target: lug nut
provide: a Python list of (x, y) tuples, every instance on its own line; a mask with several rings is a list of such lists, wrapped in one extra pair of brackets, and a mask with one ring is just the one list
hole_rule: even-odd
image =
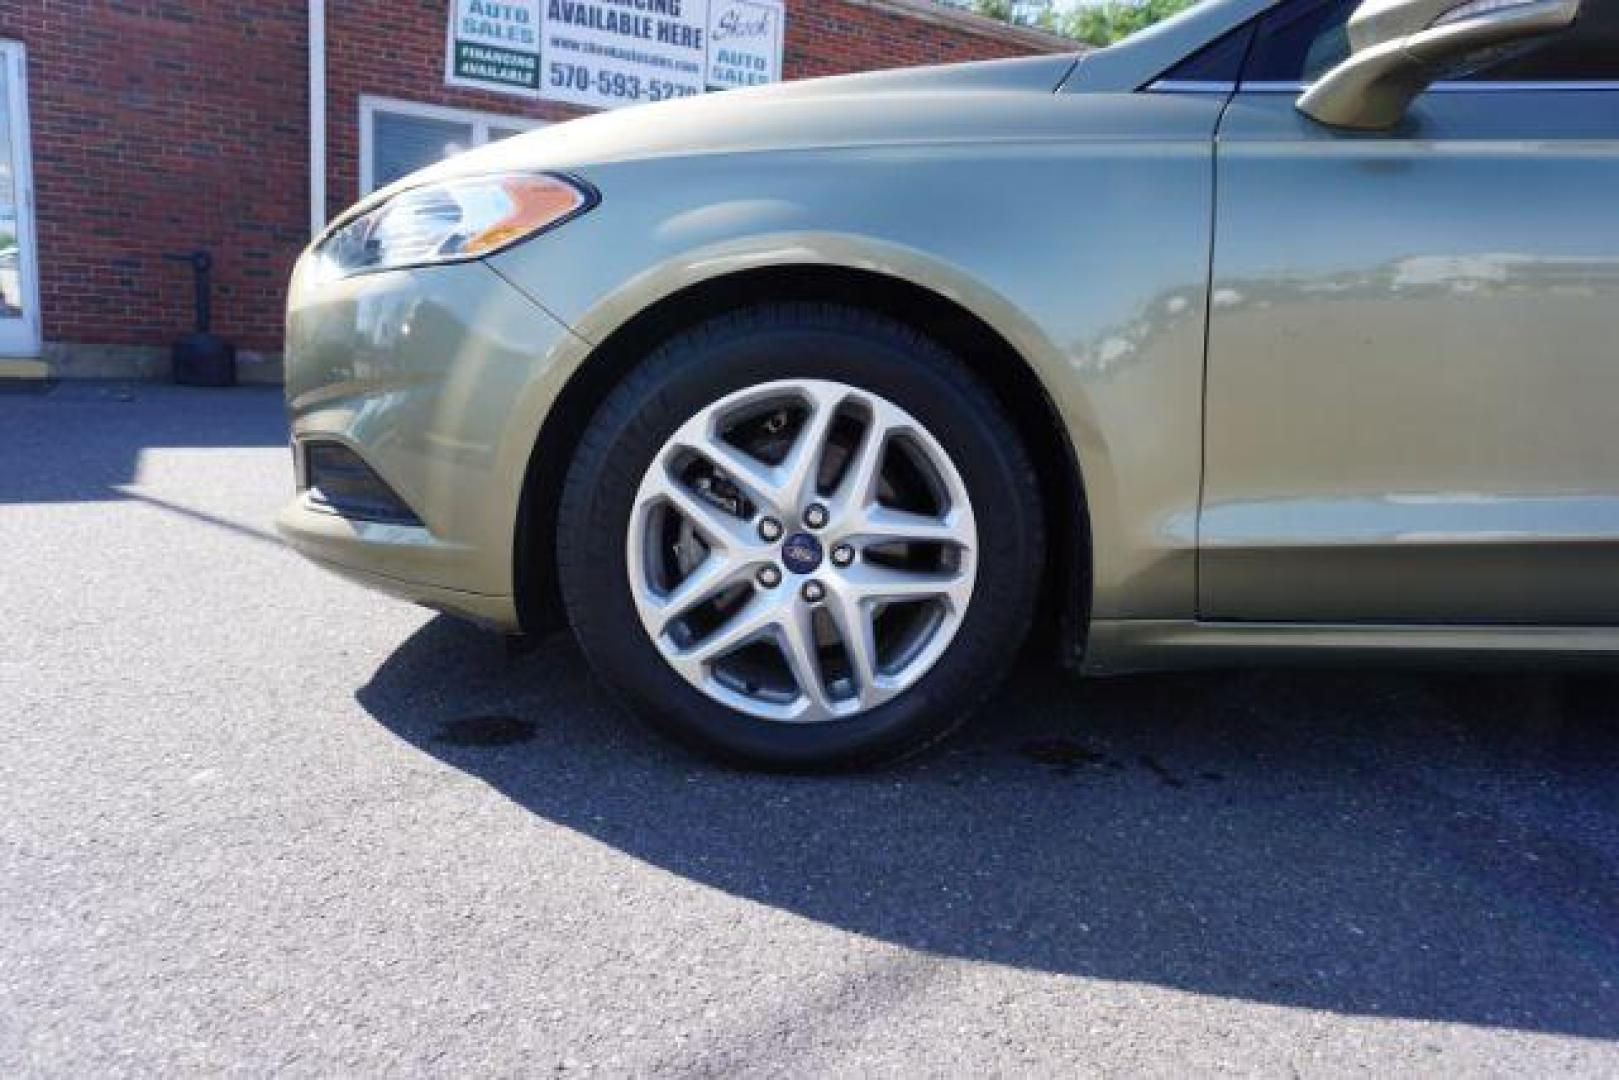
[(812, 504), (804, 513), (804, 522), (809, 528), (816, 529), (824, 528), (829, 520), (829, 511), (821, 504)]
[(758, 571), (757, 580), (763, 587), (772, 589), (778, 586), (783, 578), (780, 570), (773, 566), (765, 566)]
[(834, 565), (840, 568), (845, 568), (851, 565), (855, 558), (855, 551), (851, 544), (841, 543), (832, 548), (831, 560)]
[(766, 517), (759, 522), (758, 531), (761, 538), (769, 543), (780, 539), (783, 533), (783, 526), (777, 519)]
[(810, 603), (819, 603), (825, 598), (825, 589), (819, 582), (811, 580), (803, 585), (801, 593), (803, 599)]

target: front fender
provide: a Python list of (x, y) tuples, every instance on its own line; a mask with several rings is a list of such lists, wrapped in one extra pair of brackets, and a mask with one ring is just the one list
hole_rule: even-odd
[[(492, 258), (491, 266), (590, 344), (603, 343), (638, 314), (684, 290), (723, 277), (780, 266), (842, 267), (887, 275), (932, 291), (975, 316), (1009, 343), (1045, 387), (1080, 463), (1092, 529), (1092, 612), (1098, 618), (1188, 618), (1194, 613), (1196, 505), (1201, 463), (1202, 367), (1212, 189), (1211, 133), (1216, 109), (1181, 100), (1164, 104), (1168, 132), (1153, 136), (851, 148), (736, 155), (699, 155), (617, 163), (578, 171), (602, 192), (603, 203), (589, 215)], [(525, 462), (552, 403), (591, 351), (588, 345), (550, 365), (524, 396), (529, 429), (517, 434), (509, 453)], [(1041, 108), (1074, 107), (1057, 94)]]

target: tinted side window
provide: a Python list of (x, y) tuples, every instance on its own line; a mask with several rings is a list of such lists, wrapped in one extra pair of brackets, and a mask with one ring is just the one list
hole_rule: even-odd
[(1536, 43), (1515, 54), (1488, 65), (1469, 77), (1475, 81), (1619, 81), (1619, 0), (1584, 0), (1580, 16), (1574, 27), (1563, 33)]
[(1244, 82), (1311, 82), (1348, 56), (1347, 21), (1360, 0), (1299, 0), (1279, 7), (1263, 17), (1243, 76)]
[(1254, 33), (1254, 26), (1250, 23), (1226, 35), (1179, 63), (1159, 77), (1161, 80), (1186, 83), (1235, 83), (1241, 75), (1242, 67)]
[[(1445, 75), (1447, 79), (1467, 79), (1473, 81), (1619, 81), (1619, 0), (1585, 0), (1578, 24), (1563, 33), (1483, 60), (1470, 72)], [(1360, 0), (1298, 0), (1275, 9), (1261, 20), (1243, 82), (1311, 82), (1348, 56), (1347, 22)]]

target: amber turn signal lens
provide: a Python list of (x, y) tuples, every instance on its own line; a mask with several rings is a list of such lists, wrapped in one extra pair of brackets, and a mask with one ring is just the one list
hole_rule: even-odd
[(463, 249), (467, 255), (480, 255), (500, 248), (518, 239), (547, 227), (576, 212), (584, 205), (585, 196), (573, 186), (557, 179), (542, 175), (518, 175), (502, 178), (498, 185), (510, 204), (506, 212), (482, 229), (466, 238)]

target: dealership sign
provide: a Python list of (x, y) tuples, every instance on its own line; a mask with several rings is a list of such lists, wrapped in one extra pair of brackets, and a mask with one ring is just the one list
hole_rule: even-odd
[(541, 0), (452, 0), (446, 60), (446, 82), (454, 85), (532, 94), (540, 88), (540, 68)]
[(597, 108), (607, 108), (691, 96), (709, 91), (775, 82), (781, 79), (785, 24), (783, 0), (451, 0), (445, 78), (452, 85), (498, 91)]

